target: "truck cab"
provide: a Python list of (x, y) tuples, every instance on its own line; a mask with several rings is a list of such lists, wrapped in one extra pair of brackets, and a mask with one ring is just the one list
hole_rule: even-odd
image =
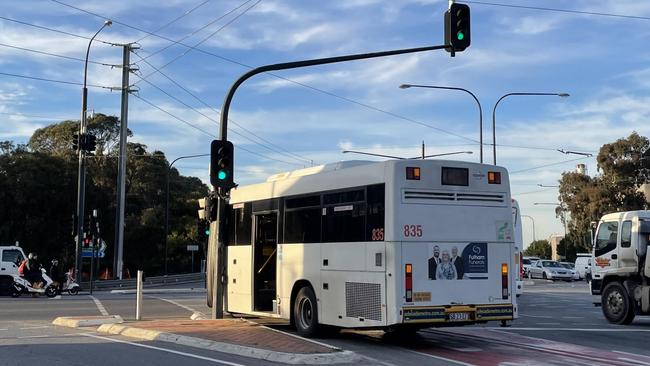
[(18, 274), (18, 268), (23, 259), (27, 257), (20, 246), (0, 246), (0, 293), (5, 292), (13, 283), (13, 276)]
[(592, 279), (591, 284), (591, 291), (593, 295), (601, 295), (601, 303), (604, 315), (611, 323), (620, 324), (630, 324), (636, 315), (650, 315), (650, 258), (647, 254), (650, 234), (650, 211), (629, 211), (604, 215), (599, 222), (594, 236), (591, 266)]

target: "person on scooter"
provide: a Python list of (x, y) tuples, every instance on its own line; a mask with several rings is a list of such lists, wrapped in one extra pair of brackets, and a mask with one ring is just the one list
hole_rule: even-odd
[(38, 258), (37, 254), (32, 252), (33, 253), (29, 253), (28, 258), (25, 264), (24, 276), (27, 281), (29, 281), (33, 288), (40, 288), (43, 283), (43, 279), (41, 273), (40, 267), (38, 263)]
[(58, 295), (59, 294), (61, 294), (62, 289), (64, 281), (62, 277), (63, 277), (59, 268), (57, 259), (53, 259), (51, 262), (51, 265), (48, 273), (50, 277), (54, 282), (55, 287), (56, 286)]

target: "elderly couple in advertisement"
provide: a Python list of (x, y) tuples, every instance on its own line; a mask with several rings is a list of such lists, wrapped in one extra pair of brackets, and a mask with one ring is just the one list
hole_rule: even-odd
[(433, 256), (428, 260), (429, 278), (431, 280), (449, 280), (462, 279), (464, 274), (464, 262), (462, 257), (458, 255), (458, 249), (455, 245), (451, 249), (451, 256), (448, 250), (445, 249), (441, 251), (439, 246), (435, 245), (433, 248)]

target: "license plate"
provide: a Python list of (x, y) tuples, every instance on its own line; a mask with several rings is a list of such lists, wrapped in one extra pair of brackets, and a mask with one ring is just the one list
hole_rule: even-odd
[(448, 314), (448, 318), (450, 322), (469, 321), (470, 319), (470, 314), (467, 312), (457, 312), (455, 313), (450, 313)]

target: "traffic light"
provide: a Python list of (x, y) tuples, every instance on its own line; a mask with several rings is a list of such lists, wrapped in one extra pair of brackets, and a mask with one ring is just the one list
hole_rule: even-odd
[(96, 136), (92, 134), (85, 134), (84, 136), (84, 140), (83, 149), (88, 152), (94, 152), (96, 149)]
[(74, 151), (78, 151), (79, 150), (80, 142), (80, 136), (78, 133), (74, 133), (72, 137), (72, 148)]
[(221, 188), (222, 193), (227, 193), (228, 191), (236, 186), (233, 175), (234, 171), (234, 148), (232, 142), (220, 140), (213, 140), (211, 144), (210, 183), (216, 188)]
[[(445, 44), (453, 46), (453, 51), (458, 52), (462, 51), (469, 47), (471, 42), (470, 25), (470, 9), (468, 5), (464, 4), (453, 3), (445, 14)], [(452, 50), (447, 49), (450, 53)]]
[(200, 219), (197, 223), (197, 230), (199, 239), (205, 239), (209, 237), (210, 233), (210, 224), (208, 221)]

